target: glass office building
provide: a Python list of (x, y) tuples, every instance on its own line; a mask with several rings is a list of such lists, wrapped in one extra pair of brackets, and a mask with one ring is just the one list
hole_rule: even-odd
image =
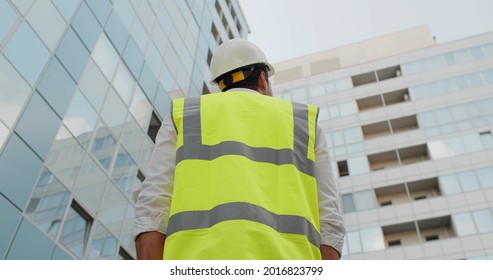
[(276, 70), (273, 88), (278, 97), (318, 105), (320, 109), (319, 122), (325, 134), (341, 199), (347, 233), (342, 259), (493, 259), (493, 32), (437, 45), (426, 27), (418, 27), (397, 33), (275, 64)]
[(147, 164), (161, 120), (169, 113), (171, 98), (199, 95), (210, 90), (206, 82), (210, 76), (208, 64), (215, 49), (221, 42), (236, 37), (246, 38), (249, 30), (237, 0), (197, 1), (159, 0), (0, 0), (0, 259), (135, 259), (133, 238), (134, 200), (139, 187), (146, 174)]

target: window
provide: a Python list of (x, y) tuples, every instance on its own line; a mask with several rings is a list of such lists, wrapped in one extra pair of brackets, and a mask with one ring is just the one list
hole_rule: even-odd
[(392, 201), (384, 201), (380, 203), (380, 206), (387, 206), (392, 205)]
[[(23, 22), (10, 40), (10, 41), (3, 51), (7, 57), (32, 86), (34, 85), (50, 56), (50, 52), (40, 40), (26, 22)], [(79, 57), (83, 56), (79, 53)]]
[(420, 200), (426, 199), (426, 195), (422, 196), (418, 196), (414, 197), (414, 199), (415, 201)]
[(26, 215), (32, 219), (41, 229), (53, 238), (56, 236), (61, 224), (61, 221), (69, 201), (70, 194), (66, 188), (46, 169), (44, 169), (35, 188), (26, 210)]
[(482, 141), (483, 145), (486, 149), (490, 149), (493, 148), (493, 137), (491, 131), (487, 131), (485, 132), (481, 132), (480, 135), (481, 143)]
[(342, 195), (342, 200), (343, 212), (346, 213), (354, 212), (355, 211), (355, 207), (353, 199), (352, 194), (344, 194), (346, 195)]
[(131, 260), (133, 259), (129, 253), (124, 249), (120, 247), (117, 258), (120, 260)]
[(461, 214), (456, 214), (452, 215), (452, 220), (455, 231), (458, 236), (465, 236), (475, 234), (477, 233), (475, 226), (470, 213), (459, 213)]
[(2, 78), (0, 82), (0, 120), (4, 122), (8, 127), (12, 127), (20, 114), (29, 97), (31, 90), (31, 88), (12, 66), (3, 56), (0, 56), (0, 71)]
[(336, 163), (338, 164), (338, 166), (339, 176), (341, 177), (348, 176), (349, 174), (348, 168), (347, 161), (340, 161)]
[(388, 241), (388, 247), (397, 246), (403, 245), (401, 244), (401, 240), (391, 240), (393, 241)]
[(89, 234), (93, 220), (91, 216), (86, 212), (82, 208), (76, 201), (72, 201), (71, 207), (64, 223), (62, 232), (60, 240), (67, 248), (80, 258), (83, 258), (84, 253), (88, 244)]
[(151, 120), (148, 127), (147, 132), (148, 135), (155, 144), (156, 137), (161, 124), (161, 123), (155, 112), (153, 111), (152, 113)]
[(430, 236), (425, 236), (425, 239), (428, 243), (428, 241), (439, 240), (439, 236), (437, 235), (428, 235)]

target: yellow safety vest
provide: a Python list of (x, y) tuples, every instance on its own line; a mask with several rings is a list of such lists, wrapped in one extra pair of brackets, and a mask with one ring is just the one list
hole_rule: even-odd
[(314, 176), (315, 154), (314, 150), (318, 107), (297, 103), (247, 92), (208, 94), (200, 97), (173, 100), (172, 117), (177, 133), (176, 167), (174, 181), (174, 189), (168, 223), (168, 228), (164, 251), (164, 259), (320, 259), (320, 231), (316, 180)]

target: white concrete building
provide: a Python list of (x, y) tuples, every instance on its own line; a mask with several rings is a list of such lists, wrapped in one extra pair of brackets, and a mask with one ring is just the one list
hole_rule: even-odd
[(277, 97), (320, 106), (319, 122), (327, 138), (337, 184), (339, 188), (347, 233), (343, 259), (493, 259), (493, 32), (444, 44), (436, 45), (426, 26), (422, 26), (354, 44), (278, 63), (273, 81), (273, 89)]

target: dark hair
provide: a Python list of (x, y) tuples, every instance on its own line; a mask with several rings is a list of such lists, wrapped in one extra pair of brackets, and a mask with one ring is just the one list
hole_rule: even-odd
[[(268, 79), (268, 69), (266, 65), (262, 64), (257, 64), (255, 65), (251, 65), (243, 68), (234, 70), (226, 74), (221, 76), (216, 79), (217, 83), (223, 79), (226, 86), (222, 91), (226, 91), (233, 88), (248, 88), (254, 90), (258, 90), (259, 85), (258, 80), (259, 75), (264, 71), (267, 79)], [(243, 71), (246, 77), (244, 80), (234, 83), (230, 84), (232, 79), (232, 73), (239, 71), (239, 70)]]

